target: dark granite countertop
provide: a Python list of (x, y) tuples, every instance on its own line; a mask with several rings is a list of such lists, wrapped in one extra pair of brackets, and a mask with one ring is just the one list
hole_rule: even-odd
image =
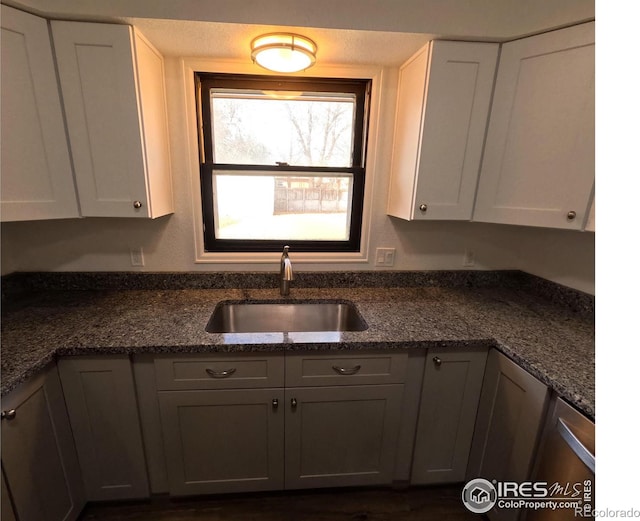
[(280, 300), (277, 289), (106, 289), (90, 291), (41, 291), (3, 312), (2, 328), (1, 393), (5, 394), (59, 356), (119, 353), (192, 353), (269, 350), (334, 349), (375, 349), (483, 346), (496, 347), (589, 416), (595, 418), (595, 337), (593, 317), (573, 311), (566, 306), (517, 287), (391, 287), (293, 288), (290, 299), (346, 299), (354, 302), (370, 327), (364, 332), (316, 333), (209, 334), (203, 330), (218, 301), (251, 299)]

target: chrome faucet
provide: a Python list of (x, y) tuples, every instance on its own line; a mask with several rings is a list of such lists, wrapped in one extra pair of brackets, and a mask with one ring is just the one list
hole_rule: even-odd
[(280, 296), (289, 296), (290, 284), (293, 279), (294, 281), (294, 275), (291, 261), (288, 254), (289, 246), (284, 246), (284, 247), (280, 262)]

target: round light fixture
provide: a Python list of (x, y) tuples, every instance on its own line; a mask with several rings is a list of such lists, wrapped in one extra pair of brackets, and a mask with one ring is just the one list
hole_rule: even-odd
[(271, 33), (259, 36), (251, 42), (251, 57), (253, 62), (268, 70), (287, 73), (296, 72), (309, 68), (315, 64), (317, 47), (313, 41), (301, 35), (290, 33)]

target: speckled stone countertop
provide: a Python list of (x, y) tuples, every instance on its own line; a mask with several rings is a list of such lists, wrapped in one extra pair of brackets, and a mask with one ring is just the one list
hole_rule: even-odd
[(204, 328), (217, 303), (223, 300), (280, 300), (277, 289), (170, 289), (70, 291), (42, 291), (3, 313), (2, 328), (1, 393), (5, 394), (59, 356), (96, 354), (187, 353), (275, 350), (376, 349), (483, 346), (496, 347), (589, 416), (595, 418), (595, 358), (593, 317), (586, 316), (530, 291), (511, 287), (354, 287), (348, 288), (294, 288), (288, 300), (307, 299), (345, 299), (354, 302), (370, 328), (362, 332), (320, 333), (296, 333), (208, 334)]

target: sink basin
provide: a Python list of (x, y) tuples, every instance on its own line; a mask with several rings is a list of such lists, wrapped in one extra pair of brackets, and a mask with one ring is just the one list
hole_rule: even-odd
[(291, 332), (359, 331), (367, 330), (368, 326), (353, 303), (346, 301), (322, 301), (310, 302), (304, 301), (282, 302), (251, 302), (223, 301), (217, 305), (205, 329), (210, 333)]

